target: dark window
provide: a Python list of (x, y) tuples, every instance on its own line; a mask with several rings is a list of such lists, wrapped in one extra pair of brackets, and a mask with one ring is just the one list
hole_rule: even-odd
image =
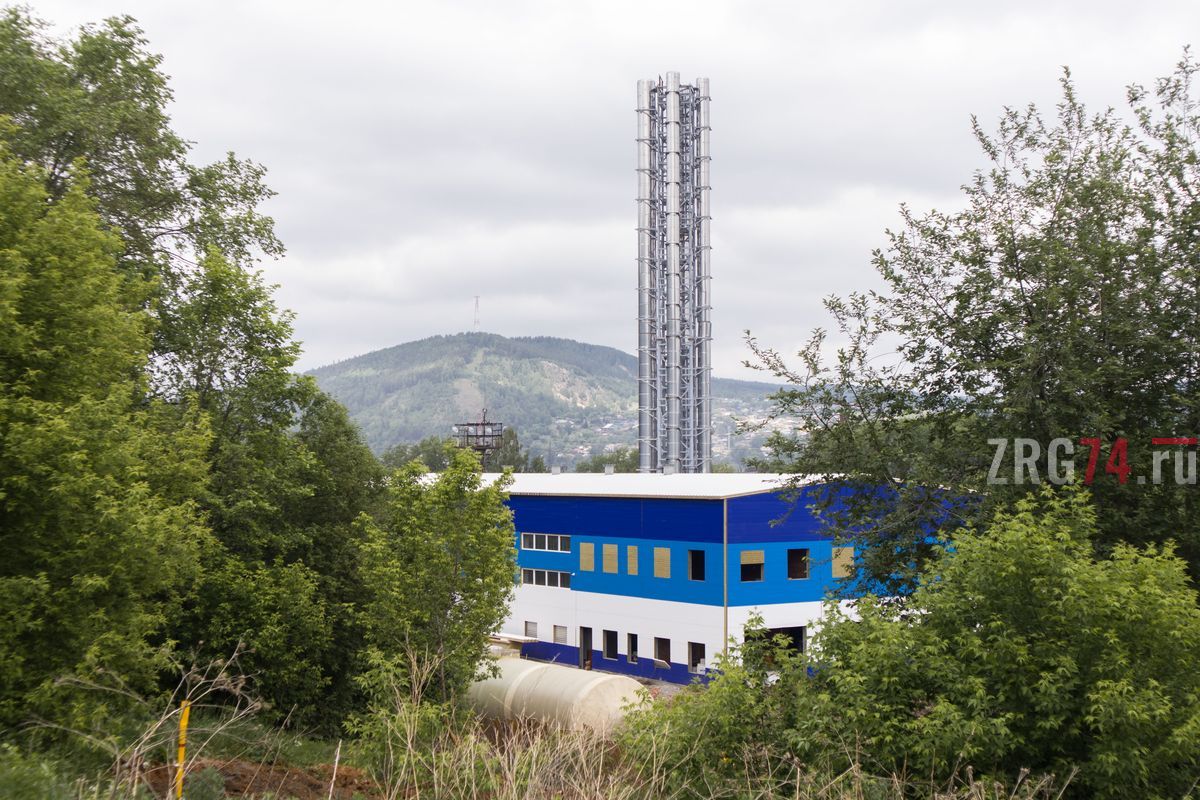
[(570, 541), (570, 536), (560, 535), (559, 538), (559, 547), (560, 551), (565, 552), (570, 552), (571, 548)]
[(704, 665), (706, 653), (705, 652), (705, 645), (702, 643), (688, 642), (688, 664), (690, 672), (700, 672)]
[(540, 586), (546, 584), (546, 575), (545, 570), (534, 570), (535, 584)]
[(690, 580), (701, 581), (705, 580), (705, 551), (701, 550), (688, 550), (688, 571)]
[(740, 580), (744, 582), (758, 582), (763, 580), (763, 563), (742, 563), (741, 568)]
[(592, 629), (589, 627), (580, 627), (579, 632), (579, 643), (580, 669), (592, 669)]
[(547, 549), (549, 550), (558, 551), (558, 535), (547, 535)]
[(617, 659), (618, 655), (617, 651), (618, 647), (618, 636), (617, 631), (603, 630), (603, 658), (613, 660)]
[(559, 576), (559, 573), (554, 571), (547, 571), (547, 585), (553, 587), (557, 587), (559, 584), (558, 580)]
[(788, 549), (787, 556), (788, 579), (805, 579), (809, 578), (809, 551), (806, 549)]
[(527, 584), (532, 584), (534, 580), (533, 570), (529, 569), (522, 569), (522, 583)]
[(627, 635), (627, 659), (629, 663), (637, 663), (638, 635), (631, 633)]
[(535, 534), (535, 548), (539, 550), (546, 550), (546, 534)]
[(655, 659), (669, 664), (671, 655), (670, 650), (670, 640), (667, 638), (655, 637), (654, 643), (655, 647)]
[(570, 580), (571, 574), (564, 572), (559, 574), (559, 584), (560, 588), (570, 588)]
[(534, 539), (533, 534), (527, 533), (522, 534), (522, 549), (533, 549), (534, 545)]

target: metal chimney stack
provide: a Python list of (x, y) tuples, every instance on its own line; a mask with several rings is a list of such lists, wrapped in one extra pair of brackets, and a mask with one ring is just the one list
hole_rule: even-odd
[(698, 79), (694, 85), (680, 85), (678, 72), (662, 78), (638, 81), (638, 322), (639, 472), (709, 472), (711, 468), (711, 334), (710, 311), (709, 107), (708, 78)]

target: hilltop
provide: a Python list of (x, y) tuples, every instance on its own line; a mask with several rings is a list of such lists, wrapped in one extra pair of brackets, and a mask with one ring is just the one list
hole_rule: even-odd
[[(553, 337), (507, 337), (486, 333), (465, 333), (427, 338), (375, 351), (310, 371), (322, 389), (344, 404), (374, 450), (380, 452), (399, 442), (413, 442), (430, 435), (448, 435), (453, 423), (477, 419), (482, 408), (487, 408), (489, 418), (517, 427), (523, 444), (552, 463), (567, 463), (607, 447), (634, 445), (636, 438), (636, 357), (616, 349)], [(757, 417), (767, 412), (766, 396), (777, 387), (766, 383), (713, 378), (715, 450), (720, 459), (739, 459), (747, 456), (757, 443), (749, 437), (732, 436), (733, 418)]]

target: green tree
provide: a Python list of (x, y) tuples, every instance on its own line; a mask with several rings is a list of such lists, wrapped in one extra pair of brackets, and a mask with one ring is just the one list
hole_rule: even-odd
[(186, 161), (190, 145), (170, 129), (167, 108), (174, 96), (161, 69), (162, 57), (149, 51), (141, 30), (131, 17), (115, 17), (84, 28), (72, 40), (56, 41), (45, 35), (46, 25), (19, 7), (0, 11), (0, 115), (9, 115), (16, 125), (11, 141), (14, 156), (42, 166), (45, 185), (53, 198), (65, 192), (78, 159), (86, 159), (91, 180), (88, 191), (97, 201), (100, 215), (121, 237), (124, 247), (117, 261), (128, 274), (161, 277), (160, 289), (173, 290), (175, 270), (188, 264), (173, 257), (190, 255), (193, 262), (214, 246), (239, 265), (248, 265), (256, 251), (278, 256), (283, 249), (273, 232), (272, 220), (257, 211), (257, 205), (273, 194), (263, 183), (263, 167), (232, 155), (211, 165), (195, 166)]
[(1096, 545), (1103, 551), (1123, 540), (1145, 543), (1175, 540), (1194, 573), (1200, 570), (1200, 505), (1187, 487), (1120, 481), (1104, 465), (1120, 466), (1117, 438), (1128, 441), (1128, 466), (1149, 478), (1151, 437), (1183, 435), (1200, 427), (1200, 254), (1197, 244), (1200, 120), (1190, 86), (1198, 65), (1186, 56), (1173, 75), (1161, 81), (1153, 95), (1135, 86), (1128, 94), (1139, 127), (1128, 127), (1113, 110), (1089, 115), (1066, 76), (1056, 118), (1047, 122), (1034, 107), (1005, 111), (994, 136), (975, 123), (975, 135), (991, 166), (967, 183), (962, 211), (921, 214), (902, 208), (903, 225), (873, 257), (885, 290), (826, 302), (842, 345), (829, 361), (825, 330), (816, 331), (793, 370), (779, 354), (749, 339), (759, 365), (791, 385), (773, 396), (776, 417), (794, 419), (797, 435), (772, 435), (773, 456), (755, 466), (825, 478), (828, 490), (818, 503), (839, 535), (860, 544), (864, 581), (899, 591), (913, 583), (921, 562), (935, 550), (933, 533), (985, 518), (992, 507), (1011, 507), (1030, 487), (1013, 485), (1013, 461), (1005, 462), (1006, 486), (988, 482), (996, 439), (1030, 438), (1040, 442), (1039, 475), (1046, 481), (1050, 440), (1066, 437), (1079, 449), (1076, 482), (1082, 479), (1086, 450), (1077, 444), (1081, 437), (1098, 437), (1104, 445), (1090, 496), (1100, 513)]
[(541, 455), (531, 457), (530, 452), (522, 447), (516, 428), (508, 425), (503, 431), (497, 448), (486, 455), (483, 460), (483, 468), (490, 472), (499, 472), (508, 468), (517, 473), (546, 473), (548, 469)]
[(449, 460), (447, 446), (454, 443), (452, 439), (435, 436), (430, 436), (414, 444), (398, 443), (384, 452), (380, 459), (383, 465), (391, 469), (398, 469), (406, 466), (411, 462), (415, 461), (420, 463), (432, 472), (440, 472), (448, 466)]
[(792, 732), (801, 759), (841, 752), (846, 741), (862, 742), (869, 759), (884, 770), (947, 778), (964, 766), (1013, 781), (1023, 769), (1066, 776), (1078, 767), (1078, 793), (1093, 797), (1181, 797), (1193, 788), (1200, 762), (1200, 677), (1192, 666), (1200, 656), (1200, 610), (1184, 564), (1169, 547), (1115, 545), (1110, 558), (1096, 559), (1090, 539), (1098, 530), (1096, 514), (1085, 495), (1056, 496), (1047, 493), (997, 513), (987, 527), (961, 531), (953, 551), (942, 551), (912, 599), (911, 612), (868, 600), (857, 605), (854, 619), (833, 607), (814, 638), (808, 680), (798, 682)]
[(507, 478), (485, 486), (477, 457), (471, 451), (448, 447), (448, 467), (433, 479), (415, 463), (394, 473), (388, 485), (386, 507), (377, 522), (364, 515), (359, 522), (365, 537), (360, 567), (368, 597), (362, 611), (369, 645), (375, 653), (377, 666), (389, 663), (400, 670), (413, 697), (443, 701), (458, 697), (477, 676), (488, 671), (488, 639), (504, 620), (513, 591), (516, 568), (512, 516), (505, 503)]
[(636, 447), (618, 449), (611, 452), (598, 453), (576, 463), (574, 467), (574, 472), (587, 473), (597, 473), (604, 472), (606, 466), (613, 466), (616, 473), (633, 473), (638, 471), (638, 451)]
[[(973, 775), (1016, 788), (1025, 774), (1052, 775), (1076, 797), (1183, 797), (1194, 788), (1200, 761), (1200, 676), (1192, 666), (1200, 655), (1200, 609), (1184, 563), (1168, 547), (1116, 545), (1110, 557), (1097, 558), (1090, 540), (1099, 528), (1088, 497), (1075, 491), (1063, 497), (1047, 493), (1020, 501), (1012, 511), (999, 511), (985, 527), (961, 530), (954, 550), (940, 550), (905, 608), (867, 597), (849, 611), (831, 601), (804, 655), (749, 631), (708, 686), (696, 685), (670, 703), (646, 704), (629, 718), (623, 744), (632, 752), (652, 752), (672, 768), (657, 776), (691, 798), (712, 796), (712, 787), (745, 785), (747, 776), (842, 775), (862, 771), (916, 787), (947, 787)], [(777, 796), (792, 796), (785, 785)]]
[(292, 340), (291, 315), (278, 309), (260, 275), (234, 267), (213, 250), (174, 295), (162, 300), (162, 314), (179, 338), (167, 338), (169, 353), (158, 360), (158, 383), (172, 398), (190, 398), (210, 417), (215, 434), (207, 456), (211, 466), (210, 490), (201, 498), (218, 545), (205, 553), (206, 570), (195, 599), (173, 633), (179, 642), (214, 658), (244, 644), (243, 666), (259, 680), (259, 689), (280, 712), (306, 723), (332, 727), (349, 705), (362, 634), (351, 609), (362, 597), (356, 570), (357, 534), (352, 524), (360, 513), (373, 509), (382, 488), (382, 471), (340, 406), (317, 390), (313, 381), (291, 372), (300, 347)]
[(151, 692), (168, 653), (161, 645), (167, 622), (199, 573), (199, 552), (208, 537), (193, 501), (207, 479), (203, 455), (210, 439), (205, 421), (188, 408), (179, 416), (146, 396), (146, 385), (134, 377), (145, 368), (150, 346), (150, 318), (138, 308), (146, 287), (132, 293), (115, 266), (120, 242), (103, 228), (78, 167), (55, 196), (48, 196), (44, 171), (20, 163), (0, 142), (0, 545), (6, 554), (0, 569), (0, 726), (21, 723), (33, 712), (67, 724), (89, 726), (124, 696), (91, 703), (61, 697), (71, 689), (55, 681), (70, 674), (134, 692)]

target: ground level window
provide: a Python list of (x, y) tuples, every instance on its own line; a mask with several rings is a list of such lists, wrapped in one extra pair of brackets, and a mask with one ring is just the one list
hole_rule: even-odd
[(615, 660), (618, 656), (618, 636), (617, 631), (603, 630), (603, 657), (606, 659)]
[(809, 551), (806, 549), (788, 549), (787, 554), (788, 579), (805, 579), (809, 578)]
[(525, 621), (524, 626), (525, 636), (530, 638), (537, 639), (537, 622)]
[(705, 551), (701, 550), (688, 550), (688, 576), (690, 580), (701, 581), (705, 581)]
[(627, 660), (631, 663), (636, 663), (638, 659), (637, 651), (638, 651), (638, 635), (631, 633), (627, 635)]
[(532, 584), (534, 580), (533, 571), (532, 569), (522, 569), (522, 584)]
[(688, 663), (689, 671), (696, 673), (702, 672), (705, 666), (706, 652), (705, 644), (701, 643), (688, 642)]
[(671, 651), (670, 640), (667, 638), (655, 637), (654, 642), (654, 656), (656, 660), (669, 664), (671, 659)]
[(563, 645), (567, 645), (568, 631), (566, 626), (554, 625), (553, 627), (554, 643)]

